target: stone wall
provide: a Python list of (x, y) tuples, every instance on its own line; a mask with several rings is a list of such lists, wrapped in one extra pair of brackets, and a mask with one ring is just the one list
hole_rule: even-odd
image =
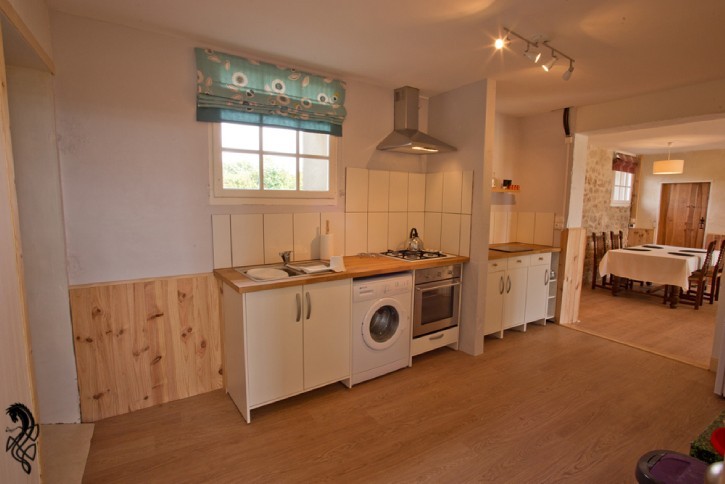
[(582, 218), (582, 227), (586, 229), (588, 237), (586, 256), (584, 263), (584, 287), (590, 287), (592, 278), (593, 264), (592, 256), (593, 252), (591, 233), (596, 232), (617, 232), (621, 229), (624, 234), (626, 243), (627, 229), (630, 217), (630, 207), (614, 207), (610, 206), (613, 184), (612, 163), (613, 151), (604, 149), (594, 146), (589, 146), (585, 178), (584, 200)]

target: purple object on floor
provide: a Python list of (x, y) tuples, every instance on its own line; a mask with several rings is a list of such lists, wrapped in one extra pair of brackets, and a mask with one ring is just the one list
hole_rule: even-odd
[(667, 450), (656, 450), (644, 454), (638, 461), (635, 475), (638, 483), (643, 484), (647, 483), (670, 484), (703, 484), (707, 470), (707, 464), (693, 457)]

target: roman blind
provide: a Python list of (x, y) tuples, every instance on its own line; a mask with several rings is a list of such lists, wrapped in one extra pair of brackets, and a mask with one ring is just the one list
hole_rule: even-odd
[(311, 74), (294, 69), (227, 54), (208, 49), (196, 48), (197, 82), (197, 121), (226, 122), (292, 128), (304, 131), (341, 136), (343, 122), (347, 113), (344, 107), (345, 85), (342, 81)]
[(612, 164), (612, 170), (616, 171), (620, 171), (628, 173), (635, 174), (637, 169), (638, 163), (638, 157), (636, 156), (620, 153), (615, 152), (613, 157)]

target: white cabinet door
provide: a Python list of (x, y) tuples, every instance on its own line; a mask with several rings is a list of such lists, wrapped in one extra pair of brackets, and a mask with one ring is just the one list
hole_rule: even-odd
[(351, 279), (304, 285), (304, 388), (310, 389), (350, 377)]
[(487, 279), (486, 302), (484, 325), (484, 335), (487, 335), (502, 331), (503, 303), (503, 297), (505, 290), (505, 262), (498, 268), (491, 268), (491, 263), (489, 263), (489, 270)]
[(526, 303), (527, 277), (527, 273), (528, 267), (514, 267), (507, 270), (505, 284), (503, 316), (503, 327), (506, 329), (524, 324), (524, 320)]
[(545, 319), (546, 315), (548, 298), (548, 289), (550, 265), (537, 265), (528, 268), (527, 281), (525, 323)]
[(247, 343), (247, 356), (248, 396), (250, 408), (303, 391), (303, 327), (302, 288), (298, 286), (249, 293), (245, 294), (245, 319)]

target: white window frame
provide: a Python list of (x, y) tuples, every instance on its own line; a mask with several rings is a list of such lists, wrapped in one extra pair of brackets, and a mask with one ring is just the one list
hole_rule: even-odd
[[(613, 170), (612, 178), (613, 182), (610, 206), (617, 207), (627, 207), (631, 206), (633, 188), (634, 178), (634, 174), (627, 172)], [(626, 189), (626, 194), (629, 195), (625, 198), (618, 198), (618, 193), (621, 188)], [(626, 175), (624, 183), (618, 183), (622, 181), (618, 179), (618, 174), (622, 174)]]
[[(338, 142), (337, 137), (329, 135), (329, 191), (275, 190), (250, 190), (228, 189), (223, 188), (222, 159), (221, 132), (221, 123), (210, 123), (209, 133), (210, 145), (210, 181), (209, 185), (210, 203), (222, 205), (249, 204), (280, 205), (337, 205), (337, 176)], [(284, 156), (290, 153), (283, 153)], [(278, 154), (273, 152), (269, 154)]]

